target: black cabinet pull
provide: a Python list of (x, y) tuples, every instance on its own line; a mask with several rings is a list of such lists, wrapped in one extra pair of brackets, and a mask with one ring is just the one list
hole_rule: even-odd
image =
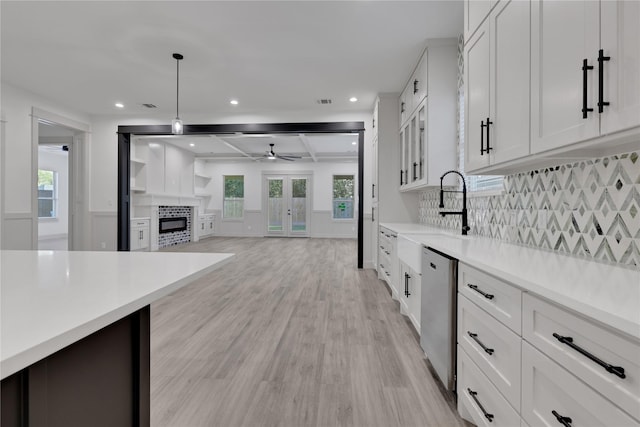
[(400, 185), (403, 185), (403, 177), (404, 171), (402, 170), (400, 170)]
[(401, 113), (404, 113), (405, 111), (405, 102), (402, 102), (401, 105)]
[(468, 330), (468, 334), (487, 354), (491, 355), (494, 353), (494, 349), (489, 348), (484, 345), (477, 337), (478, 335), (469, 331)]
[(604, 56), (604, 51), (600, 48), (598, 58), (599, 68), (598, 72), (599, 76), (599, 87), (598, 110), (599, 113), (603, 113), (604, 107), (610, 105), (610, 103), (603, 100), (604, 96), (603, 86), (604, 84), (604, 70), (603, 66), (604, 66), (603, 62), (608, 61), (611, 59), (609, 56)]
[(373, 122), (372, 128), (375, 128), (375, 119), (374, 117)]
[(491, 422), (493, 421), (494, 415), (487, 412), (479, 401), (477, 397), (476, 397), (478, 393), (474, 391), (473, 391), (469, 388), (467, 388), (467, 391), (481, 410), (486, 418)]
[(405, 295), (407, 298), (411, 295), (409, 291), (409, 279), (412, 277), (406, 273), (405, 274)]
[(374, 213), (375, 208), (373, 206), (372, 209), (371, 218), (372, 216), (372, 222), (375, 222), (375, 218)]
[(585, 350), (573, 343), (573, 337), (568, 337), (562, 336), (554, 332), (553, 335), (557, 340), (566, 345), (570, 347), (588, 358), (604, 368), (608, 372), (617, 376), (624, 379), (626, 377), (624, 368), (619, 366), (614, 366), (607, 363)]
[(477, 292), (485, 297), (485, 298), (490, 300), (494, 298), (494, 295), (486, 293), (480, 290), (477, 286), (472, 284), (468, 284), (468, 287)]
[(372, 198), (375, 198), (375, 184), (372, 184)]
[(565, 427), (571, 427), (572, 419), (569, 417), (565, 417), (560, 415), (557, 411), (553, 410), (552, 409), (552, 414), (555, 416), (559, 423), (563, 425)]
[(413, 179), (414, 181), (417, 180), (417, 172), (416, 172), (418, 164), (416, 163), (418, 162), (414, 162), (413, 165)]
[(491, 122), (489, 117), (487, 118), (486, 127), (486, 132), (487, 136), (486, 145), (486, 150), (485, 150), (488, 154), (492, 148), (491, 146), (490, 148), (490, 125), (494, 124), (493, 123), (492, 120)]
[(480, 148), (481, 156), (484, 155), (485, 150), (484, 147), (484, 127), (486, 126), (484, 123), (484, 121), (481, 121), (481, 146)]
[(587, 113), (593, 111), (593, 108), (588, 108), (587, 103), (587, 98), (588, 94), (587, 91), (587, 87), (588, 71), (593, 69), (594, 67), (588, 65), (587, 59), (584, 59), (582, 68), (583, 86), (583, 102), (582, 109), (583, 119), (587, 119)]
[(416, 78), (413, 83), (413, 94), (416, 94), (418, 91), (418, 84), (419, 82)]

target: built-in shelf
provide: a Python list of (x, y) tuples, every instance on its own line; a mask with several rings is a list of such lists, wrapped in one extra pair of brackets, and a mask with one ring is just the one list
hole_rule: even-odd
[(136, 192), (146, 192), (146, 188), (144, 187), (135, 186), (131, 186), (131, 191)]
[(142, 165), (146, 164), (146, 161), (142, 159), (133, 157), (131, 157), (130, 160), (133, 163)]
[(195, 177), (200, 178), (204, 180), (210, 180), (213, 178), (210, 176), (201, 174), (197, 172), (193, 175), (195, 175)]
[(195, 195), (196, 197), (205, 198), (210, 198), (212, 195), (210, 193), (200, 192), (196, 192)]

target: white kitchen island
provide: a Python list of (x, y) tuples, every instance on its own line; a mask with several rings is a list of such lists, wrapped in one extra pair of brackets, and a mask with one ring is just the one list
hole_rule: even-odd
[(0, 251), (1, 302), (0, 373), (2, 380), (2, 425), (39, 425), (58, 426), (90, 425), (94, 426), (149, 425), (149, 304), (192, 282), (225, 264), (234, 254), (186, 253), (27, 251)]

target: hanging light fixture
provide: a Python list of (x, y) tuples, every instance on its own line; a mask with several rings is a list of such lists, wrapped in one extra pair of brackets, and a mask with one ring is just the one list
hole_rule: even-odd
[(183, 55), (177, 53), (173, 53), (173, 58), (176, 59), (177, 72), (176, 79), (176, 118), (172, 122), (172, 134), (178, 135), (183, 134), (183, 125), (182, 121), (179, 117), (179, 61), (183, 59)]

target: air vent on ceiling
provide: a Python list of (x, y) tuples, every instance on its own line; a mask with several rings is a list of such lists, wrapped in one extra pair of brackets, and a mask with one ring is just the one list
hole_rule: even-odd
[(317, 100), (318, 105), (319, 104), (324, 105), (332, 104), (332, 100), (330, 99), (321, 99)]
[(144, 103), (141, 105), (147, 108), (157, 108), (157, 106), (153, 104), (149, 103)]

